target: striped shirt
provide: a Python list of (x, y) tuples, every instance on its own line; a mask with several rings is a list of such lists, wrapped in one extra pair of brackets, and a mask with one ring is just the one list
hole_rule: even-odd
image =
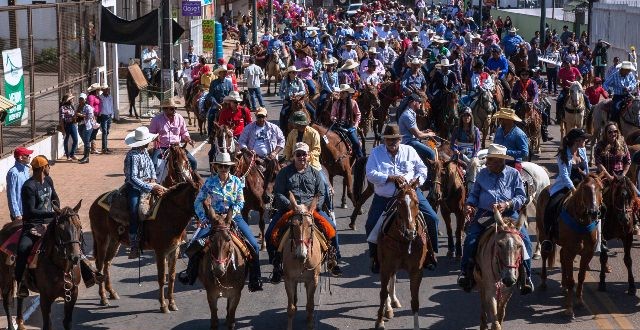
[(609, 76), (604, 83), (603, 86), (606, 89), (611, 89), (614, 95), (622, 95), (633, 92), (637, 86), (637, 80), (634, 73), (630, 72), (624, 77), (621, 76), (620, 71), (617, 71)]
[(134, 148), (129, 151), (125, 157), (124, 165), (125, 183), (131, 184), (135, 190), (143, 192), (151, 192), (153, 185), (149, 181), (156, 179), (156, 173), (155, 168), (146, 148)]

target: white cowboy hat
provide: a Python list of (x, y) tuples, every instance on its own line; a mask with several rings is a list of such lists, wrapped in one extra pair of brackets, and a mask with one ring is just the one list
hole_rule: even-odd
[(242, 97), (240, 95), (238, 91), (231, 91), (228, 95), (223, 98), (223, 102), (231, 101), (240, 102), (242, 101)]
[(101, 89), (101, 88), (100, 84), (96, 83), (91, 84), (88, 88), (87, 91), (88, 92), (90, 92)]
[(226, 73), (228, 70), (226, 65), (221, 65), (213, 71), (214, 76), (215, 75), (219, 75), (217, 74), (224, 72), (226, 75)]
[(291, 72), (297, 72), (301, 71), (299, 70), (294, 66), (290, 66), (285, 70), (285, 74), (287, 74)]
[(340, 92), (348, 92), (352, 94), (356, 92), (355, 91), (349, 84), (340, 84), (339, 87)]
[(420, 32), (416, 30), (415, 27), (411, 27), (413, 28), (407, 32), (410, 33), (418, 33)]
[(353, 69), (359, 66), (359, 63), (356, 61), (352, 59), (349, 59), (345, 61), (345, 62), (340, 68), (340, 70), (346, 70)]
[(441, 59), (440, 63), (436, 64), (436, 67), (449, 67), (453, 65), (454, 64), (451, 64), (447, 58), (442, 58), (444, 59)]
[(487, 150), (487, 158), (490, 157), (495, 158), (508, 159), (513, 160), (513, 157), (506, 155), (507, 149), (506, 147), (499, 144), (490, 144), (490, 145)]
[(87, 95), (86, 93), (80, 93), (78, 97), (80, 99), (85, 99), (86, 101)]
[(131, 148), (138, 147), (145, 145), (149, 143), (155, 139), (159, 135), (150, 133), (148, 128), (145, 126), (140, 126), (133, 131), (127, 134), (125, 138), (125, 144)]
[(344, 45), (345, 47), (348, 46), (355, 46), (355, 43), (352, 41), (351, 40), (347, 41)]
[(633, 71), (637, 71), (636, 70), (632, 62), (628, 61), (623, 61), (620, 65), (620, 69), (628, 69)]
[(213, 160), (212, 164), (229, 165), (235, 165), (235, 163), (231, 158), (230, 154), (225, 152), (218, 152), (215, 157), (214, 162)]
[(108, 89), (110, 88), (107, 83), (103, 83), (100, 87), (100, 89)]
[(377, 54), (377, 50), (376, 47), (371, 47), (368, 49), (368, 53), (371, 54)]
[(364, 24), (360, 22), (361, 23), (357, 23), (356, 26), (357, 27), (364, 27)]
[(413, 42), (411, 43), (419, 43), (420, 41), (418, 37), (414, 37), (411, 41)]
[(429, 29), (426, 30), (426, 33), (429, 34), (434, 34), (435, 32), (435, 31), (429, 28)]
[(334, 65), (338, 63), (336, 59), (333, 57), (329, 57), (328, 60), (324, 61), (323, 64), (324, 65)]
[(512, 27), (509, 31), (510, 33), (514, 33), (518, 31), (518, 29), (514, 27)]
[(309, 35), (311, 36), (309, 37), (313, 37), (312, 38), (317, 36), (319, 34), (315, 31), (317, 30), (312, 30)]
[(505, 119), (520, 122), (523, 120), (515, 114), (515, 110), (514, 110), (510, 108), (501, 108), (498, 112), (493, 115), (494, 120), (495, 119)]
[(413, 58), (409, 63), (411, 65), (420, 65), (424, 64), (424, 61), (421, 60), (417, 58)]
[(438, 37), (437, 37), (432, 40), (433, 43), (442, 43), (440, 44), (448, 43), (449, 41), (445, 39)]

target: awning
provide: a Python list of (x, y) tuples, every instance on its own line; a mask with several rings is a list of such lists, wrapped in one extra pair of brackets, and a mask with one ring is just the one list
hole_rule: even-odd
[(5, 97), (1, 95), (0, 96), (0, 112), (6, 112), (7, 110), (12, 108), (16, 106), (17, 105)]

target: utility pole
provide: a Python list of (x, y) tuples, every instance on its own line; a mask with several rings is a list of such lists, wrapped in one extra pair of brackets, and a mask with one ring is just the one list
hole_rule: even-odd
[(172, 20), (171, 15), (170, 0), (163, 0), (161, 7), (161, 13), (160, 17), (162, 21), (161, 25), (162, 29), (161, 31), (162, 49), (161, 59), (162, 71), (162, 92), (164, 93), (169, 90), (168, 97), (172, 97), (173, 93), (173, 77), (171, 68), (173, 44), (172, 43)]
[(593, 4), (594, 0), (588, 0), (588, 11), (587, 16), (588, 14), (587, 21), (587, 31), (588, 35), (587, 44), (590, 44), (590, 42), (592, 39), (592, 20)]
[(541, 12), (540, 19), (540, 23), (539, 30), (541, 38), (540, 39), (540, 45), (541, 45), (545, 42), (544, 38), (546, 37), (545, 29), (546, 11), (546, 0), (540, 0)]
[[(10, 31), (9, 36), (9, 45), (10, 45), (9, 49), (19, 48), (19, 43), (18, 30), (16, 12), (15, 10), (8, 10), (9, 27)], [(16, 6), (16, 1), (14, 0), (8, 0), (8, 6)]]
[(258, 0), (248, 0), (251, 1), (252, 21), (253, 28), (252, 35), (252, 42), (253, 44), (257, 44), (258, 40), (258, 32), (259, 26), (258, 22), (257, 1)]
[(266, 29), (267, 29), (271, 30), (273, 27), (273, 14), (274, 16), (273, 9), (273, 0), (268, 0), (267, 5), (268, 3), (268, 7), (267, 14), (268, 20)]

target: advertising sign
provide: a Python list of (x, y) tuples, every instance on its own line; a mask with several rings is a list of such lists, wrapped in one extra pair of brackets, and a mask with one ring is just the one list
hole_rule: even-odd
[(202, 41), (203, 52), (213, 51), (214, 45), (215, 35), (214, 20), (202, 20), (202, 37), (203, 43)]
[(4, 86), (5, 96), (14, 103), (16, 104), (16, 106), (7, 110), (7, 115), (5, 121), (5, 125), (9, 125), (15, 123), (19, 123), (23, 115), (25, 103), (24, 86), (24, 81), (21, 52), (20, 48), (19, 48), (2, 51), (2, 55), (4, 71)]
[(183, 0), (182, 3), (182, 15), (191, 17), (196, 16), (201, 16), (202, 14), (202, 9), (201, 2), (199, 1), (189, 1)]

